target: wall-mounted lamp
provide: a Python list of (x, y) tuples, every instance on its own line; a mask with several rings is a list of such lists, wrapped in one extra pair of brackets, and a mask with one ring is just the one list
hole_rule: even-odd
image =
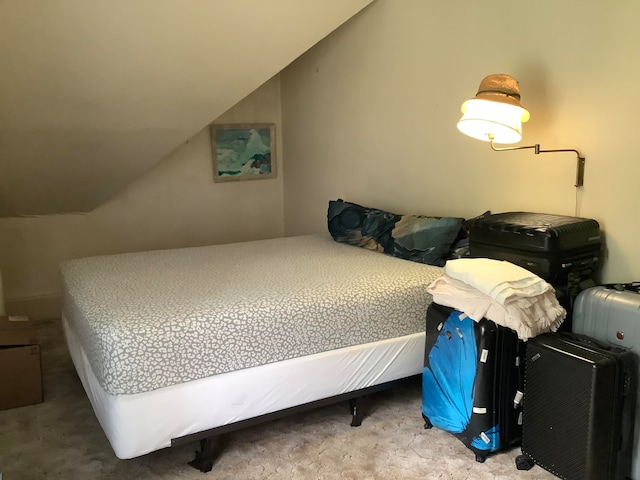
[(495, 144), (511, 144), (519, 142), (522, 138), (522, 124), (530, 119), (530, 113), (520, 105), (520, 95), (518, 83), (512, 76), (505, 74), (493, 74), (483, 78), (475, 98), (465, 101), (462, 105), (461, 110), (463, 114), (457, 125), (458, 129), (463, 133), (477, 139), (489, 142), (493, 150), (499, 151), (529, 149), (534, 149), (535, 154), (557, 152), (574, 152), (577, 156), (576, 179), (575, 187), (582, 187), (584, 182), (585, 159), (577, 149), (558, 149), (546, 150), (540, 149), (540, 144), (516, 147), (496, 147)]

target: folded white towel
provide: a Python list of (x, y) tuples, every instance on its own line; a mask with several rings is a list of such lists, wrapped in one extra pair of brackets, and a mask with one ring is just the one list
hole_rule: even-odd
[(550, 284), (528, 270), (506, 261), (483, 258), (465, 258), (446, 261), (445, 273), (452, 278), (468, 284), (485, 294), (491, 297), (501, 304), (505, 304), (518, 298), (535, 296), (543, 294), (552, 288)]

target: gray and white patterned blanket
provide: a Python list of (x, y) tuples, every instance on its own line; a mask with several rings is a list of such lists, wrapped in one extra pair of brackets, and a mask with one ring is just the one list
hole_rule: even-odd
[(241, 243), (92, 257), (64, 262), (60, 267), (64, 297), (63, 315), (79, 337), (95, 375), (106, 392), (116, 395), (140, 393), (209, 376), (345, 347), (424, 331), (425, 313), (431, 299), (426, 286), (442, 274), (442, 268), (399, 259), (353, 246), (336, 243), (327, 235), (307, 235)]

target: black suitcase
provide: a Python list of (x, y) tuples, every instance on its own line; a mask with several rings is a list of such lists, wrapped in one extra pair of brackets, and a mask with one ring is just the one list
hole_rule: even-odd
[(529, 270), (551, 283), (565, 281), (571, 272), (582, 278), (589, 276), (599, 267), (602, 249), (599, 224), (596, 220), (584, 218), (540, 213), (520, 212), (508, 212), (484, 216), (474, 221), (469, 233), (469, 251), (471, 257), (483, 257), (506, 260)]
[(630, 474), (633, 424), (635, 408), (635, 376), (636, 362), (635, 355), (630, 351), (605, 345), (588, 336), (567, 332), (542, 334), (529, 340), (526, 351), (522, 446), (523, 454), (515, 461), (519, 469), (529, 469), (534, 462), (559, 477), (568, 480), (603, 480), (628, 478)]
[(475, 453), (476, 461), (483, 462), (490, 453), (520, 445), (522, 428), (521, 405), (524, 377), (524, 356), (525, 346), (514, 331), (486, 319), (476, 322), (461, 312), (432, 302), (428, 309), (426, 319), (426, 340), (422, 390), (422, 414), (426, 428), (437, 427), (453, 434)]

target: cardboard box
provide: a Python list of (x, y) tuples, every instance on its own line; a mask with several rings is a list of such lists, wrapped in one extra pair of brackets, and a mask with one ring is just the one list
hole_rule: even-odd
[(34, 323), (26, 317), (10, 316), (0, 316), (0, 410), (35, 404), (43, 402), (41, 358), (41, 352)]

